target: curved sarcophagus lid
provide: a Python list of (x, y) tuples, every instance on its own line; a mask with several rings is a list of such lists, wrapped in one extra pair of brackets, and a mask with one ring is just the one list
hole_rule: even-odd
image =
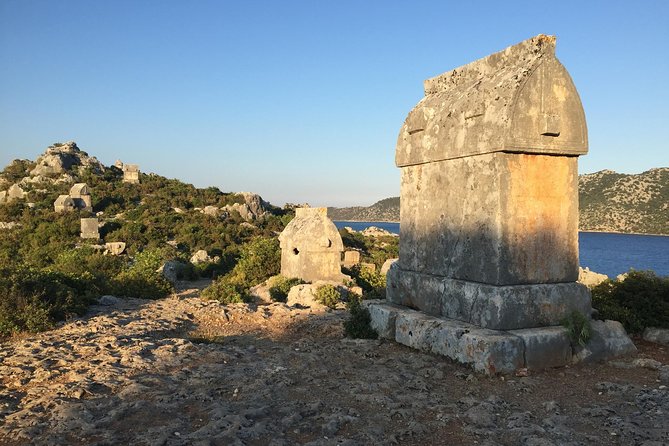
[(577, 155), (587, 154), (588, 146), (585, 116), (578, 93), (566, 69), (555, 57), (555, 37), (539, 35), (499, 52), (428, 80), (424, 82), (425, 96), (408, 115), (398, 137), (396, 163), (399, 167), (500, 151), (544, 154)]

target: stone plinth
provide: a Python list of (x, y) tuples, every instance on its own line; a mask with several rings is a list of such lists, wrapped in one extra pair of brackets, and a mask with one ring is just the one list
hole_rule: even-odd
[(286, 227), (279, 237), (281, 249), (281, 275), (288, 277), (296, 277), (309, 282), (314, 282), (320, 280), (340, 282), (344, 277), (340, 266), (343, 243), (340, 235), (335, 225), (327, 216), (327, 208), (297, 208), (295, 217)]
[(627, 336), (620, 323), (613, 321), (592, 321), (592, 338), (584, 347), (573, 345), (565, 328), (560, 326), (541, 327), (518, 330), (492, 330), (457, 320), (427, 315), (423, 312), (377, 300), (366, 300), (361, 303), (370, 313), (372, 326), (382, 338), (390, 339), (416, 349), (445, 356), (472, 367), (477, 371), (492, 375), (498, 373), (511, 373), (522, 368), (534, 370), (563, 366), (580, 362), (598, 361), (636, 352), (636, 348)]

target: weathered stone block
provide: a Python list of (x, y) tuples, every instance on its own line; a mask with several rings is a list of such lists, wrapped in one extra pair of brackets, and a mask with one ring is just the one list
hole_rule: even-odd
[(483, 372), (487, 374), (510, 373), (524, 366), (523, 352), (524, 348), (522, 340), (518, 337), (502, 331), (482, 329), (474, 329), (460, 337), (458, 361), (465, 363), (471, 363), (476, 371)]
[(99, 224), (97, 218), (83, 218), (80, 220), (81, 228), (81, 235), (80, 233), (81, 238), (100, 239), (99, 230)]
[(559, 326), (553, 327), (543, 327), (510, 331), (509, 333), (519, 337), (524, 342), (524, 347), (525, 367), (532, 369), (541, 369), (553, 367), (559, 367), (571, 363), (572, 355), (572, 350), (570, 340), (566, 328)]
[(400, 267), (404, 270), (497, 285), (572, 282), (578, 279), (578, 222), (577, 161), (576, 157), (496, 153), (403, 167), (401, 181)]
[(591, 300), (587, 287), (577, 283), (557, 283), (547, 284), (498, 286), (466, 281), (449, 279), (444, 277), (402, 270), (398, 267), (392, 266), (387, 276), (387, 299), (396, 304), (420, 309), (429, 314), (461, 320), (486, 328), (503, 330), (558, 325), (561, 319), (573, 311), (578, 311), (589, 316)]
[(379, 337), (394, 340), (396, 335), (396, 319), (398, 311), (402, 310), (402, 307), (396, 306), (392, 304), (385, 303), (385, 301), (377, 300), (366, 300), (362, 302), (363, 307), (367, 308), (369, 312), (371, 320), (370, 326), (377, 331)]
[(611, 359), (615, 357), (633, 353), (637, 351), (636, 347), (628, 336), (624, 328), (620, 322), (609, 320), (604, 321), (594, 320), (591, 323), (591, 338), (584, 347), (577, 347), (573, 356), (573, 362), (593, 362)]

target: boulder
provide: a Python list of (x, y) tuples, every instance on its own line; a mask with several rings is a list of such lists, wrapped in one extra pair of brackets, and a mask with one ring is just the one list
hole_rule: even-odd
[(198, 251), (194, 253), (190, 259), (190, 263), (196, 264), (208, 262), (212, 262), (213, 260), (208, 254), (206, 250), (198, 250)]
[(661, 328), (647, 327), (643, 333), (643, 339), (649, 342), (657, 343), (667, 345), (669, 345), (669, 329), (665, 328)]
[(126, 242), (107, 242), (109, 243), (105, 243), (105, 254), (118, 255), (122, 254), (125, 250), (126, 246)]
[(383, 276), (385, 276), (392, 265), (394, 263), (400, 259), (396, 258), (390, 258), (392, 259), (387, 259), (384, 263), (381, 268), (380, 273)]
[(590, 270), (587, 266), (586, 268), (579, 267), (579, 273), (578, 282), (590, 288), (596, 286), (610, 278), (607, 275), (598, 273)]
[(47, 148), (46, 152), (37, 159), (35, 168), (30, 172), (30, 176), (51, 176), (64, 173), (76, 167), (83, 168), (89, 168), (98, 174), (105, 170), (104, 166), (95, 157), (91, 157), (85, 152), (80, 150), (74, 141), (70, 141), (65, 143), (56, 143)]
[(621, 323), (617, 321), (608, 320), (604, 321), (594, 320), (591, 323), (591, 337), (584, 347), (577, 346), (572, 357), (573, 363), (582, 362), (592, 362), (611, 359), (615, 357), (637, 352), (636, 346), (632, 343)]
[(179, 261), (175, 260), (171, 260), (166, 262), (156, 271), (161, 273), (166, 279), (172, 283), (175, 283), (182, 278), (184, 274), (186, 269), (186, 265)]
[(361, 231), (362, 235), (370, 237), (374, 237), (389, 236), (398, 237), (398, 234), (393, 233), (384, 229), (375, 226), (371, 226)]
[(18, 184), (14, 184), (8, 189), (7, 194), (7, 201), (11, 201), (13, 199), (21, 199), (25, 198), (26, 194), (26, 193)]
[(98, 305), (108, 306), (112, 306), (118, 304), (120, 301), (120, 299), (114, 296), (110, 295), (102, 295), (98, 300)]

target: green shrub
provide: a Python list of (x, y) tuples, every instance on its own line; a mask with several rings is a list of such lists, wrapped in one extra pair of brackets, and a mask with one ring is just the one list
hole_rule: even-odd
[(580, 312), (576, 311), (572, 311), (569, 315), (565, 317), (561, 320), (561, 324), (566, 328), (571, 342), (574, 346), (577, 344), (584, 347), (590, 338), (591, 336), (591, 331), (590, 320)]
[(368, 310), (362, 307), (358, 298), (352, 297), (348, 303), (348, 308), (351, 316), (343, 324), (346, 336), (359, 339), (378, 339), (378, 334), (371, 326), (371, 318)]
[(240, 259), (233, 269), (232, 273), (237, 277), (237, 282), (245, 287), (249, 288), (263, 282), (270, 277), (279, 274), (281, 266), (281, 255), (278, 238), (269, 238), (259, 237), (242, 246)]
[(269, 289), (269, 293), (272, 301), (279, 302), (286, 302), (288, 294), (291, 288), (304, 282), (298, 278), (289, 278), (282, 276), (277, 276), (273, 281), (272, 285)]
[(385, 299), (386, 293), (386, 277), (368, 268), (357, 265), (347, 271), (353, 278), (357, 284), (357, 285), (361, 287), (363, 291), (363, 299)]
[(85, 273), (77, 275), (37, 269), (24, 266), (15, 268), (0, 268), (0, 336), (6, 336), (19, 331), (40, 331), (50, 328), (56, 321), (63, 320), (69, 315), (76, 314), (83, 314), (98, 294), (92, 275)]
[(629, 333), (640, 333), (647, 327), (654, 327), (669, 328), (669, 277), (658, 277), (653, 271), (637, 271), (631, 270), (624, 281), (616, 281), (608, 280), (598, 285), (592, 289), (592, 306), (598, 310), (600, 318), (617, 320), (621, 322)]
[(131, 297), (145, 299), (159, 299), (167, 296), (174, 291), (172, 284), (163, 277), (161, 273), (153, 272), (142, 272), (141, 270), (129, 269), (122, 272), (112, 279), (112, 294), (122, 297)]
[(248, 296), (245, 289), (231, 279), (231, 277), (226, 275), (217, 279), (201, 292), (201, 298), (208, 300), (216, 300), (224, 304), (237, 303), (242, 303), (248, 300)]
[(340, 300), (341, 296), (339, 291), (333, 285), (325, 284), (327, 285), (322, 285), (317, 288), (315, 294), (314, 299), (318, 302), (330, 308), (335, 309)]

